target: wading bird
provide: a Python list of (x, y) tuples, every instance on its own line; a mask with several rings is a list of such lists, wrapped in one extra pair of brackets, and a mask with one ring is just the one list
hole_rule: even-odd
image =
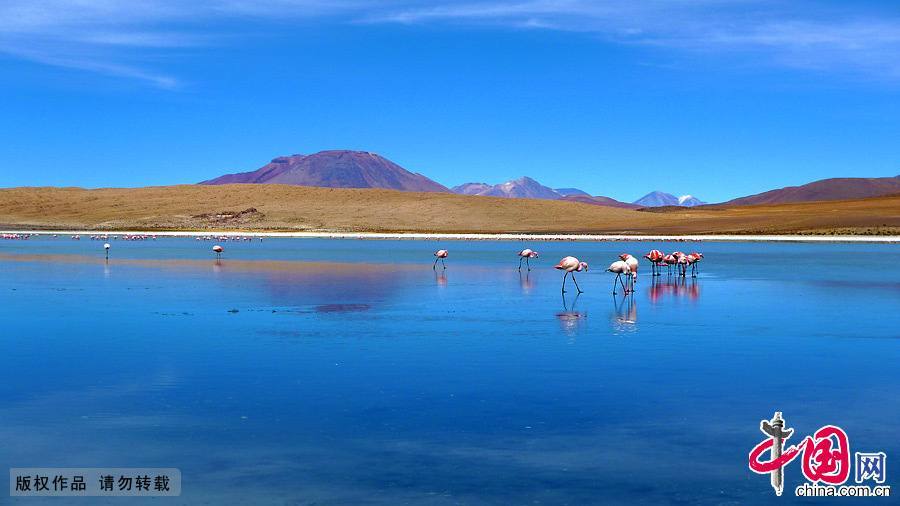
[(106, 243), (103, 245), (105, 252), (107, 262), (109, 259), (109, 251), (111, 246), (109, 243)]
[(628, 294), (631, 290), (625, 285), (622, 279), (623, 274), (631, 280), (633, 280), (630, 266), (623, 259), (612, 263), (607, 270), (607, 272), (612, 272), (617, 274), (617, 275), (613, 283), (613, 294), (616, 294), (616, 282), (618, 281), (621, 285), (625, 294)]
[(632, 288), (633, 290), (633, 285), (637, 280), (637, 276), (639, 264), (637, 259), (631, 255), (626, 253), (620, 254), (620, 259), (628, 264), (631, 271), (632, 281)]
[(690, 261), (687, 255), (681, 253), (676, 256), (677, 268), (679, 271), (681, 276), (684, 277), (686, 274), (687, 266), (690, 265)]
[(667, 266), (668, 270), (668, 275), (672, 275), (672, 266), (677, 265), (677, 260), (675, 256), (671, 254), (663, 256), (663, 263)]
[(520, 257), (520, 261), (519, 265), (518, 270), (521, 271), (522, 261), (524, 260), (526, 264), (528, 271), (531, 271), (529, 262), (530, 258), (536, 258), (539, 256), (537, 252), (527, 248), (519, 252), (518, 255)]
[(651, 262), (652, 275), (657, 276), (661, 275), (660, 268), (662, 263), (665, 256), (663, 252), (659, 250), (653, 249), (648, 254), (644, 255), (644, 258)]
[(447, 269), (445, 264), (444, 259), (448, 257), (448, 250), (442, 249), (434, 252), (435, 260), (433, 266), (433, 270), (436, 269), (436, 263), (440, 260), (444, 269)]
[(218, 245), (213, 245), (212, 249), (216, 254), (217, 259), (220, 259), (224, 249), (222, 246)]
[(698, 252), (692, 252), (691, 254), (687, 255), (687, 257), (692, 268), (692, 277), (697, 277), (699, 273), (699, 267), (698, 263), (703, 259), (703, 254)]
[(578, 292), (579, 293), (583, 293), (579, 286), (575, 277), (574, 272), (588, 271), (588, 263), (579, 261), (576, 257), (568, 256), (560, 260), (560, 262), (553, 268), (566, 271), (562, 284), (562, 293), (566, 293), (565, 287), (566, 279), (571, 272), (572, 278)]

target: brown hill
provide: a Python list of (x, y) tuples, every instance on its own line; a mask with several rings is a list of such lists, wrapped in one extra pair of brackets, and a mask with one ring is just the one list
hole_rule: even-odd
[(294, 155), (275, 158), (270, 163), (255, 171), (226, 175), (199, 183), (204, 185), (241, 184), (281, 184), (337, 188), (376, 188), (406, 191), (445, 192), (450, 190), (420, 174), (410, 172), (396, 164), (374, 153), (358, 151), (333, 150), (320, 152), (310, 155)]
[(820, 201), (858, 199), (900, 193), (900, 176), (877, 178), (834, 178), (821, 180), (799, 186), (786, 187), (732, 200), (719, 205), (744, 205), (775, 204)]
[(900, 195), (858, 200), (711, 208), (673, 208), (666, 212), (644, 212), (558, 200), (516, 199), (465, 196), (448, 193), (421, 193), (371, 189), (336, 189), (281, 185), (236, 184), (211, 186), (193, 185), (128, 189), (28, 188), (0, 189), (0, 229), (192, 230), (234, 230), (436, 232), (602, 233), (606, 234), (813, 233), (900, 234)]

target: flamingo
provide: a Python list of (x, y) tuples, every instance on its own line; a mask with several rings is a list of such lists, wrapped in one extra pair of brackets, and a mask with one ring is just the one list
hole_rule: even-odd
[(682, 277), (685, 277), (687, 267), (691, 262), (686, 254), (681, 253), (680, 255), (676, 256), (677, 266), (680, 272)]
[(105, 252), (107, 262), (109, 259), (109, 251), (111, 246), (109, 243), (106, 243), (103, 245)]
[(529, 258), (536, 258), (540, 255), (536, 251), (526, 248), (519, 252), (518, 255), (520, 257), (520, 261), (519, 265), (518, 270), (521, 271), (522, 261), (525, 260), (528, 272), (530, 268)]
[(661, 275), (659, 267), (663, 260), (665, 256), (663, 252), (659, 250), (653, 249), (647, 254), (643, 257), (651, 262), (652, 274), (653, 276), (657, 276)]
[(671, 254), (663, 256), (663, 263), (667, 266), (668, 270), (668, 274), (671, 275), (672, 271), (671, 273), (672, 266), (677, 264), (677, 260), (675, 256)]
[(565, 286), (566, 279), (571, 272), (572, 278), (578, 292), (579, 293), (583, 293), (579, 286), (575, 277), (574, 272), (588, 271), (588, 263), (579, 261), (576, 257), (568, 256), (560, 260), (560, 262), (553, 268), (560, 270), (565, 270), (566, 272), (563, 279), (562, 288), (562, 293), (566, 293)]
[(444, 259), (448, 257), (448, 250), (444, 249), (441, 249), (434, 252), (435, 260), (433, 266), (433, 271), (436, 267), (436, 265), (439, 259), (443, 265), (443, 269), (446, 269), (446, 265)]
[(639, 264), (637, 259), (631, 255), (627, 253), (620, 254), (620, 259), (626, 262), (631, 270), (632, 282), (632, 288), (633, 290), (633, 285), (637, 280), (637, 276)]
[(213, 250), (216, 254), (217, 259), (220, 259), (224, 249), (222, 246), (217, 244), (212, 247), (212, 252)]
[(616, 294), (616, 280), (620, 283), (625, 293), (628, 294), (629, 290), (625, 285), (621, 278), (622, 275), (631, 276), (631, 269), (627, 262), (623, 260), (619, 260), (612, 263), (607, 270), (607, 272), (612, 272), (617, 274), (617, 275), (613, 283), (613, 294)]
[(692, 264), (692, 277), (696, 277), (699, 273), (699, 267), (698, 263), (703, 259), (704, 255), (698, 252), (693, 252), (687, 256), (692, 259), (691, 266)]

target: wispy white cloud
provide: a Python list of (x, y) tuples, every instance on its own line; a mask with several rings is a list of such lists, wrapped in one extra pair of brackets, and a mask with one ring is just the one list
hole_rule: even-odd
[(496, 0), (413, 6), (369, 14), (368, 21), (416, 24), (443, 22), (589, 32), (613, 43), (651, 46), (685, 52), (731, 55), (740, 52), (752, 52), (759, 56), (757, 61), (797, 68), (858, 73), (884, 78), (900, 79), (900, 11), (875, 12), (858, 3), (849, 2), (843, 5), (810, 1), (684, 0), (608, 1), (550, 0), (510, 1)]
[(462, 1), (440, 0), (209, 0), (201, 3), (176, 0), (6, 0), (0, 4), (0, 52), (38, 62), (142, 80), (155, 86), (174, 89), (180, 82), (147, 59), (147, 52), (174, 51), (186, 47), (214, 43), (220, 35), (207, 28), (220, 19), (253, 23), (309, 18), (335, 23), (455, 24), (460, 26), (585, 32), (613, 44), (638, 45), (686, 54), (747, 55), (756, 63), (819, 71), (848, 73), (893, 80), (900, 79), (900, 12), (877, 12), (858, 3), (835, 4), (801, 0), (782, 1), (716, 0), (478, 0)]

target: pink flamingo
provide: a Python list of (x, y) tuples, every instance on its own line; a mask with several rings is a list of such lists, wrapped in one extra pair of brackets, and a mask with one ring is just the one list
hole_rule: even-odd
[(620, 283), (626, 295), (631, 291), (628, 287), (627, 288), (621, 278), (623, 275), (628, 277), (633, 280), (631, 276), (631, 269), (627, 262), (623, 260), (619, 260), (612, 263), (607, 270), (607, 272), (612, 272), (617, 274), (617, 275), (613, 283), (613, 294), (616, 294), (616, 280)]
[(677, 267), (682, 277), (686, 275), (687, 266), (691, 264), (691, 262), (686, 254), (681, 253), (676, 256)]
[(439, 259), (443, 265), (443, 269), (446, 269), (446, 265), (444, 259), (448, 257), (448, 250), (444, 249), (441, 249), (434, 252), (435, 260), (433, 266), (433, 271), (436, 267), (436, 265)]
[(652, 274), (653, 276), (657, 276), (661, 275), (660, 270), (660, 266), (665, 256), (663, 252), (659, 250), (653, 249), (648, 254), (644, 255), (644, 258), (651, 262)]
[(633, 290), (633, 285), (637, 280), (637, 276), (639, 264), (638, 260), (630, 254), (624, 253), (619, 256), (621, 260), (627, 263), (631, 271), (632, 281), (632, 288)]
[(212, 247), (212, 249), (216, 254), (217, 259), (220, 259), (223, 252), (224, 252), (224, 248), (220, 245), (217, 244)]
[(571, 272), (572, 278), (578, 292), (579, 293), (583, 293), (579, 286), (575, 277), (574, 272), (588, 271), (588, 263), (579, 261), (576, 257), (568, 256), (560, 260), (560, 262), (553, 268), (560, 270), (565, 270), (566, 272), (563, 279), (562, 286), (562, 293), (566, 293), (565, 287), (566, 279)]
[(528, 272), (530, 269), (530, 261), (529, 263), (530, 258), (536, 258), (540, 255), (536, 251), (526, 248), (519, 252), (518, 255), (520, 257), (520, 261), (519, 265), (518, 270), (521, 271), (522, 262), (524, 259), (526, 264)]
[(693, 252), (687, 256), (690, 264), (692, 268), (692, 277), (696, 277), (699, 273), (699, 268), (698, 264), (703, 258), (703, 254), (698, 252)]
[(677, 264), (677, 260), (675, 256), (671, 254), (663, 256), (663, 263), (667, 266), (668, 270), (668, 274), (671, 275), (672, 271), (671, 272), (672, 266)]

